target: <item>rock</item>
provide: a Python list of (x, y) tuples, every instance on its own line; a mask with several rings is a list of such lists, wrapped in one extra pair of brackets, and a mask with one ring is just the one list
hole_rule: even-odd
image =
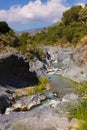
[(57, 104), (55, 103), (51, 105), (52, 108), (56, 108), (57, 106)]
[(38, 59), (37, 58), (34, 62), (30, 62), (29, 65), (30, 65), (30, 69), (33, 73), (35, 71), (38, 76), (44, 76), (45, 75), (46, 67), (44, 63)]
[(33, 85), (38, 83), (38, 81), (39, 83), (38, 78), (35, 72), (30, 72), (29, 69), (30, 68), (29, 65), (29, 61), (22, 55), (18, 52), (15, 51), (14, 53), (12, 52), (7, 52), (1, 55), (0, 56), (0, 86), (2, 86), (6, 89), (7, 88), (9, 92), (11, 88), (11, 91), (15, 89), (20, 88), (27, 86)]
[(0, 113), (3, 114), (5, 113), (6, 107), (7, 109), (10, 105), (10, 101), (7, 95), (5, 94), (0, 94)]
[[(50, 56), (49, 62), (51, 66), (53, 61), (58, 61), (58, 64), (62, 66), (60, 72), (60, 74), (66, 77), (71, 78), (71, 79), (76, 81), (79, 82), (87, 81), (87, 66), (86, 68), (87, 64), (86, 62), (87, 56), (86, 57), (87, 50), (86, 52), (87, 45), (84, 45), (84, 47), (80, 47), (78, 44), (75, 50), (75, 48), (69, 48), (71, 47), (66, 48), (56, 47), (44, 46), (43, 48)], [(81, 60), (81, 64), (80, 62)]]
[(12, 108), (6, 108), (5, 114), (10, 114), (11, 111), (12, 113)]
[(74, 130), (77, 128), (78, 128), (78, 119), (74, 118), (72, 118), (72, 120), (70, 122), (70, 127)]
[(63, 97), (62, 102), (69, 102), (74, 101), (74, 102), (78, 100), (79, 98), (79, 96), (78, 95), (73, 93), (68, 93), (70, 94), (67, 94)]
[(34, 95), (25, 97), (21, 97), (21, 99), (16, 102), (16, 103), (12, 105), (12, 111), (27, 111), (36, 106), (40, 105), (43, 100), (46, 100), (46, 97), (44, 95), (40, 94), (38, 95)]
[(13, 104), (12, 109), (14, 111), (21, 111), (22, 109), (22, 104), (20, 102), (16, 102), (18, 103)]
[(47, 99), (43, 94), (39, 94), (38, 98), (39, 98), (40, 101), (43, 101)]
[(53, 95), (58, 98), (62, 98), (63, 95), (59, 93), (55, 92), (53, 92)]
[(25, 104), (23, 107), (22, 105), (21, 111), (28, 111), (28, 108)]

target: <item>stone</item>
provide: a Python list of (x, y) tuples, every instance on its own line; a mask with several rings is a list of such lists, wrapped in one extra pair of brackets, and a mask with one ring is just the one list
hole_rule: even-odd
[(56, 108), (57, 106), (57, 104), (55, 103), (51, 105), (52, 108)]
[(34, 62), (30, 62), (29, 65), (30, 65), (30, 69), (33, 73), (35, 71), (38, 76), (44, 76), (45, 75), (46, 67), (44, 63), (38, 59), (37, 58)]
[(46, 100), (46, 98), (43, 94), (39, 94), (39, 96), (38, 97), (40, 101), (42, 101)]
[(72, 118), (72, 120), (70, 122), (70, 126), (73, 130), (74, 129), (78, 128), (78, 119), (74, 118)]
[(22, 104), (18, 102), (14, 104), (13, 103), (12, 110), (15, 111), (21, 111), (22, 109)]
[(6, 108), (5, 114), (10, 114), (11, 111), (12, 113), (12, 108)]

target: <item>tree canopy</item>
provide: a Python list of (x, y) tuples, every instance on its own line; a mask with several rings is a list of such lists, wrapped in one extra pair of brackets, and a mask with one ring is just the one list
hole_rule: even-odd
[(10, 31), (11, 29), (5, 21), (1, 21), (0, 24), (0, 33), (4, 33), (4, 34)]
[(87, 5), (85, 5), (85, 7), (81, 9), (81, 11), (79, 13), (79, 19), (82, 23), (86, 23), (87, 21)]
[(72, 7), (68, 10), (63, 13), (63, 15), (62, 22), (66, 25), (68, 25), (72, 22), (80, 20), (79, 19), (79, 13), (82, 8), (81, 6), (74, 6)]

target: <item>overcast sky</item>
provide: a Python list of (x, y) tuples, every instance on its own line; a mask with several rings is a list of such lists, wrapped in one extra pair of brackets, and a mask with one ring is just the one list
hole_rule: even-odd
[(61, 19), (63, 12), (69, 8), (74, 5), (80, 5), (78, 4), (85, 6), (83, 5), (87, 3), (87, 0), (0, 0), (0, 21), (6, 21), (12, 29), (16, 30), (17, 31), (30, 29), (39, 28), (45, 27), (50, 25), (61, 20)]

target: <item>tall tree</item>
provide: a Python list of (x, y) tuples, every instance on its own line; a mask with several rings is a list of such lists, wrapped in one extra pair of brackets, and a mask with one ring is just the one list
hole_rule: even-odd
[(63, 13), (63, 15), (62, 22), (66, 25), (68, 25), (72, 22), (80, 20), (78, 19), (79, 17), (79, 13), (82, 8), (81, 6), (74, 6), (72, 7), (68, 10)]

